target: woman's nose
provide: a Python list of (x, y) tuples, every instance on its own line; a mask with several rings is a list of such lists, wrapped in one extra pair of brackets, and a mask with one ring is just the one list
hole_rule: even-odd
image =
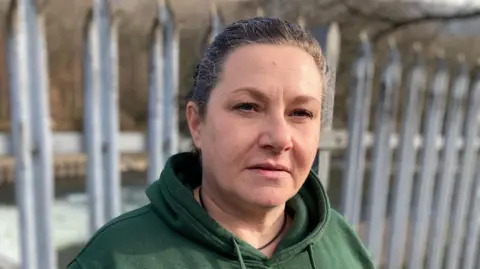
[(293, 144), (291, 131), (289, 127), (288, 123), (284, 117), (280, 117), (282, 118), (270, 119), (264, 123), (259, 141), (260, 147), (267, 149), (276, 153), (287, 151), (292, 148)]

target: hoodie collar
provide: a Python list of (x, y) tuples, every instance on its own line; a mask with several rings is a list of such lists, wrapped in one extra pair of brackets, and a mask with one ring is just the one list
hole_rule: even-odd
[(269, 259), (256, 249), (222, 227), (206, 213), (193, 197), (193, 189), (200, 185), (202, 172), (198, 156), (192, 153), (179, 153), (169, 158), (159, 179), (148, 188), (146, 193), (154, 210), (159, 216), (171, 229), (185, 237), (217, 253), (237, 260), (241, 260), (242, 264), (263, 262), (276, 263), (288, 259), (303, 251), (311, 251), (311, 245), (319, 239), (330, 218), (330, 205), (325, 191), (315, 173), (311, 171), (300, 191), (291, 199), (287, 203), (287, 207), (294, 212), (294, 221), (286, 236), (281, 241), (277, 247), (276, 253)]

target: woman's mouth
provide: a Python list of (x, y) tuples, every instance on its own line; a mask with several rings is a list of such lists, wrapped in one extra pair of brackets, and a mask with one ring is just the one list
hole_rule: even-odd
[(249, 170), (262, 176), (271, 179), (278, 179), (290, 174), (290, 173), (289, 169), (285, 166), (283, 165), (267, 163), (262, 163), (264, 164), (257, 164), (249, 167), (248, 170)]

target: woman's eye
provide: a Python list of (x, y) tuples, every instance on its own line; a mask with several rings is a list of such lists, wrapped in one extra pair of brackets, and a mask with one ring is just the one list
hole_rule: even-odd
[(300, 109), (298, 110), (293, 111), (292, 116), (296, 117), (300, 117), (313, 118), (313, 113), (307, 110)]
[(252, 103), (241, 103), (234, 106), (235, 111), (236, 110), (247, 111), (254, 111), (256, 109), (256, 105)]

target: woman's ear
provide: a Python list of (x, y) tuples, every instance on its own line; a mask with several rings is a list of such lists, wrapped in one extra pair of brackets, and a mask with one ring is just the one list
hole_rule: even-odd
[(199, 112), (199, 110), (198, 105), (191, 101), (189, 101), (186, 106), (186, 117), (191, 136), (194, 144), (197, 149), (201, 150), (201, 132), (202, 118)]

